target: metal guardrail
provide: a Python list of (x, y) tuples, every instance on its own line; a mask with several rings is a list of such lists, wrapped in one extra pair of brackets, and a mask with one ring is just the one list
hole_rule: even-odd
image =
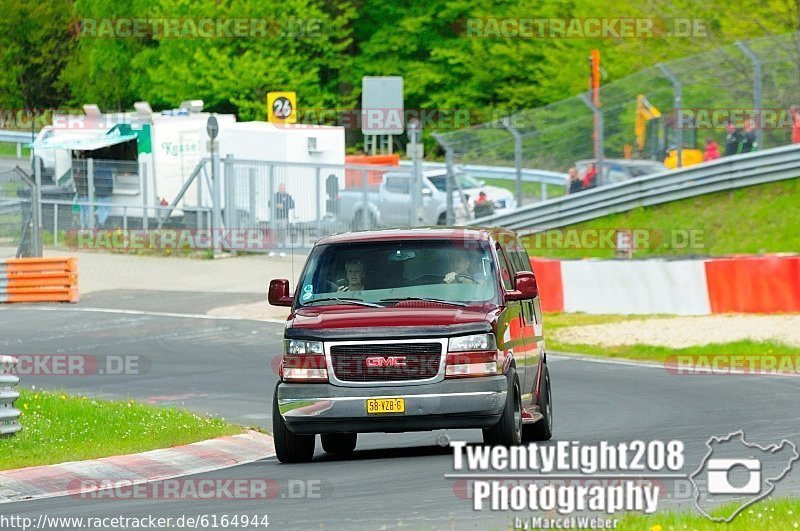
[(21, 210), (22, 201), (10, 201), (0, 200), (0, 215), (17, 213)]
[(18, 362), (17, 358), (10, 356), (0, 355), (0, 436), (12, 435), (21, 429), (19, 422), (21, 414), (19, 410), (14, 407), (14, 402), (19, 398), (19, 394), (15, 388), (19, 382), (19, 378), (14, 374), (14, 370)]
[(512, 212), (471, 220), (470, 225), (489, 226), (501, 226), (523, 232), (534, 232), (566, 226), (643, 206), (649, 206), (752, 185), (784, 180), (800, 176), (800, 145), (791, 145), (719, 159), (710, 162), (608, 185), (522, 207)]
[[(512, 167), (477, 165), (466, 165), (462, 164), (458, 165), (466, 173), (474, 177), (481, 179), (491, 179), (516, 180), (516, 169)], [(528, 182), (533, 182), (542, 183), (560, 186), (565, 186), (567, 174), (545, 170), (524, 168), (522, 170), (522, 180)], [(422, 170), (440, 169), (446, 171), (446, 164), (437, 162), (422, 162)], [(404, 167), (412, 167), (412, 162), (403, 160), (399, 164)]]
[(12, 131), (0, 130), (0, 142), (19, 143), (17, 144), (27, 143), (31, 143), (34, 141), (35, 137), (34, 133), (30, 132), (24, 132)]

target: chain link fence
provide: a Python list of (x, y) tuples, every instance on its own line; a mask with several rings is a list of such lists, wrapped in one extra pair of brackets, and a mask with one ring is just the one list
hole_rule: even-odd
[(35, 251), (33, 247), (32, 230), (34, 221), (31, 198), (32, 188), (23, 174), (27, 168), (23, 168), (25, 161), (2, 159), (0, 163), (0, 259), (24, 256), (32, 256)]
[[(426, 171), (423, 179), (421, 168), (364, 164), (322, 164), (245, 160), (230, 157), (202, 159), (170, 203), (152, 201), (136, 162), (74, 158), (67, 173), (55, 183), (53, 177), (40, 171), (41, 199), (37, 202), (36, 177), (28, 175), (24, 169), (10, 164), (0, 174), (0, 257), (41, 256), (41, 250), (94, 250), (143, 254), (190, 254), (222, 251), (269, 252), (311, 248), (319, 237), (351, 230), (443, 224), (445, 219), (445, 193), (437, 188), (444, 179), (444, 169)], [(469, 217), (464, 208), (457, 209), (459, 221), (465, 222)], [(37, 167), (29, 161), (19, 161), (20, 165)], [(40, 234), (38, 243), (30, 236)]]
[[(523, 110), (499, 120), (435, 136), (454, 166), (476, 162), (564, 172), (573, 167), (579, 169), (579, 178), (589, 163), (601, 161), (598, 184), (623, 180), (663, 168), (662, 163), (671, 168), (704, 162), (708, 142), (716, 142), (721, 156), (790, 144), (795, 130), (795, 141), (800, 141), (800, 120), (795, 127), (793, 106), (800, 105), (800, 33), (742, 41), (705, 53), (658, 65), (602, 85), (599, 90), (599, 113), (592, 111), (592, 94), (588, 92), (538, 108)], [(649, 167), (636, 161), (654, 161)]]

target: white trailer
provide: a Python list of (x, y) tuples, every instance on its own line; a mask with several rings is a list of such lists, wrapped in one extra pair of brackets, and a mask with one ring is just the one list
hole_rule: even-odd
[[(113, 174), (113, 193), (103, 200), (111, 206), (111, 216), (121, 216), (125, 206), (129, 217), (138, 217), (143, 209), (173, 203), (201, 160), (210, 157), (210, 142), (205, 128), (211, 113), (202, 112), (202, 101), (193, 100), (182, 103), (179, 109), (154, 113), (146, 102), (137, 102), (135, 112), (101, 114), (96, 105), (85, 105), (83, 116), (55, 115), (52, 126), (44, 127), (32, 145), (35, 155), (41, 158), (45, 179), (62, 185), (71, 183), (76, 156), (80, 154)], [(296, 202), (289, 221), (308, 221), (325, 212), (325, 183), (329, 175), (335, 175), (340, 187), (344, 184), (343, 170), (324, 166), (343, 166), (345, 153), (344, 128), (328, 126), (276, 125), (265, 122), (237, 122), (233, 114), (215, 114), (219, 125), (218, 148), (222, 163), (229, 155), (238, 161), (246, 160), (254, 163), (234, 163), (232, 168), (221, 164), (221, 190), (225, 189), (225, 171), (247, 172), (249, 178), (255, 169), (258, 173), (255, 187), (242, 188), (243, 179), (232, 179), (238, 184), (235, 193), (226, 199), (235, 201), (238, 210), (255, 206), (256, 222), (270, 221), (270, 201), (281, 182)], [(206, 174), (200, 174), (186, 190), (173, 213), (177, 215), (192, 207), (211, 207), (211, 192)], [(227, 194), (220, 194), (224, 208)]]
[[(270, 203), (281, 185), (293, 199), (296, 208), (288, 213), (290, 222), (305, 222), (321, 219), (326, 211), (326, 184), (331, 175), (335, 176), (339, 189), (344, 186), (345, 141), (344, 128), (336, 126), (309, 126), (301, 124), (277, 125), (266, 122), (242, 122), (220, 126), (219, 145), (222, 162), (223, 174), (233, 172), (232, 188), (226, 201), (234, 201), (237, 210), (249, 212), (255, 205), (255, 223), (270, 221)], [(237, 161), (232, 168), (225, 168), (225, 159), (228, 155)]]

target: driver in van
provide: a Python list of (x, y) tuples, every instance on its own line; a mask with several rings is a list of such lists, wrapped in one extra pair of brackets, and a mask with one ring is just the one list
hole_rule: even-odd
[(338, 292), (347, 291), (360, 291), (364, 289), (364, 270), (363, 261), (356, 259), (346, 261), (345, 266), (346, 280), (347, 284), (337, 288)]
[(476, 280), (470, 270), (471, 261), (468, 253), (460, 252), (452, 254), (451, 258), (451, 266), (452, 270), (445, 275), (443, 281), (447, 283), (475, 284)]

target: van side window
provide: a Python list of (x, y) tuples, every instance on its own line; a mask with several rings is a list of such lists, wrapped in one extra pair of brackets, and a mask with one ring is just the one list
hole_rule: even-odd
[[(507, 252), (513, 263), (515, 271), (533, 271), (526, 251), (518, 240), (514, 240), (507, 248)], [(525, 323), (529, 325), (537, 322), (539, 316), (534, 314), (536, 314), (533, 301), (526, 300), (522, 302), (522, 312)]]
[(500, 267), (500, 274), (505, 290), (513, 290), (513, 273), (506, 255), (505, 252), (499, 244), (496, 244), (496, 248)]

